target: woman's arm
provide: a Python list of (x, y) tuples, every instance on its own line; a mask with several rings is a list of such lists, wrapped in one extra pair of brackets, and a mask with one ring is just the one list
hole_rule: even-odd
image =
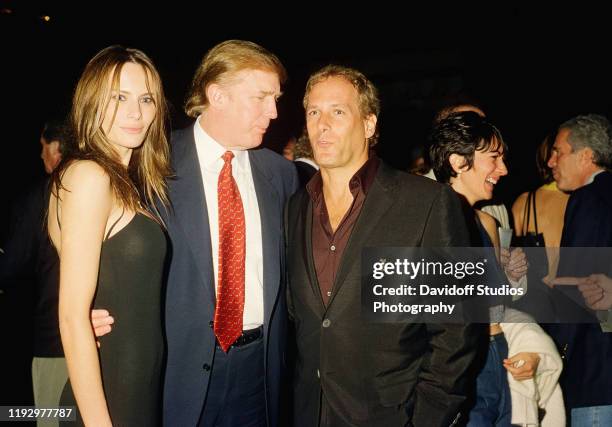
[(488, 235), (497, 253), (500, 246), (499, 236), (497, 228), (498, 226), (496, 219), (487, 213), (480, 210), (476, 210), (476, 212), (480, 221)]
[(90, 309), (96, 289), (101, 248), (105, 230), (111, 210), (113, 198), (109, 178), (100, 166), (91, 161), (80, 161), (69, 167), (63, 177), (62, 182), (66, 190), (61, 190), (61, 224), (59, 252), (60, 260), (59, 318), (61, 337), (69, 372), (70, 381), (79, 409), (85, 425), (112, 426), (103, 390), (98, 352), (90, 321)]

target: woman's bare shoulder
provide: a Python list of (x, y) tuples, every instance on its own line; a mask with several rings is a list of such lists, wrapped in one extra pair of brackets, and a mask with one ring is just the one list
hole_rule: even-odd
[(527, 197), (529, 193), (528, 192), (524, 192), (517, 197), (512, 206), (513, 215), (517, 216), (518, 212), (522, 214), (522, 209), (523, 211), (526, 201)]
[(94, 191), (106, 188), (110, 189), (110, 178), (107, 172), (97, 162), (90, 160), (76, 160), (67, 166), (61, 177), (62, 186), (68, 190), (73, 191), (81, 189)]

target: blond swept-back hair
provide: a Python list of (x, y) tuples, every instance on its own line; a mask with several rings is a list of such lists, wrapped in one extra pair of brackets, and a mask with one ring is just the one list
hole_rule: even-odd
[[(351, 83), (356, 90), (358, 94), (359, 109), (362, 117), (364, 119), (371, 115), (378, 117), (380, 112), (380, 103), (378, 91), (371, 81), (365, 75), (359, 71), (348, 67), (333, 64), (328, 65), (313, 73), (308, 79), (303, 100), (303, 105), (306, 110), (308, 102), (308, 97), (312, 89), (316, 84), (333, 77), (340, 77)], [(378, 126), (376, 126), (375, 132), (368, 140), (369, 146), (372, 147), (378, 142)]]
[(216, 45), (205, 54), (194, 76), (185, 106), (185, 111), (188, 116), (195, 118), (205, 110), (209, 103), (206, 93), (207, 87), (211, 84), (218, 84), (222, 85), (231, 83), (235, 74), (243, 70), (262, 70), (276, 73), (282, 85), (287, 79), (287, 72), (278, 57), (261, 46), (253, 42), (240, 40), (228, 40)]
[[(58, 189), (62, 188), (61, 179), (68, 166), (76, 160), (92, 160), (101, 166), (110, 178), (110, 184), (117, 199), (125, 208), (135, 211), (141, 210), (141, 197), (150, 209), (160, 218), (155, 201), (160, 200), (164, 205), (168, 205), (166, 178), (170, 176), (168, 140), (166, 134), (167, 108), (160, 76), (150, 58), (140, 50), (114, 45), (101, 50), (87, 64), (75, 88), (70, 118), (71, 137), (74, 138), (74, 149), (70, 156), (63, 160), (54, 173), (52, 180), (54, 194), (58, 195)], [(151, 94), (156, 110), (155, 116), (141, 145), (133, 150), (128, 167), (124, 166), (112, 143), (104, 131), (102, 125), (107, 108), (114, 108), (113, 121), (118, 107), (119, 99), (112, 99), (112, 91), (118, 92), (122, 67), (128, 62), (140, 65), (145, 72), (147, 89)]]

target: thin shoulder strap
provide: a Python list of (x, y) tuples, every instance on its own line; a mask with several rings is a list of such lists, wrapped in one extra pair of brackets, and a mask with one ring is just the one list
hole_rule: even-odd
[(531, 202), (532, 192), (529, 192), (527, 198), (524, 209), (522, 229), (522, 235), (525, 236), (529, 233), (528, 232), (530, 218)]
[(533, 197), (533, 212), (535, 229), (535, 233), (536, 235), (539, 234), (538, 227), (537, 219), (536, 200), (536, 194), (534, 190)]
[(108, 240), (113, 230), (119, 221), (120, 221), (124, 214), (126, 208), (122, 207), (122, 212), (118, 219), (113, 223), (106, 235), (104, 239), (104, 241)]
[(56, 218), (58, 225), (59, 230), (61, 231), (61, 224), (59, 214), (59, 197), (57, 197), (56, 200)]

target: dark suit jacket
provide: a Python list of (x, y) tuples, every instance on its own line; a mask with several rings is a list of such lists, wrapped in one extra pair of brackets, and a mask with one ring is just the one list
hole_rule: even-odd
[(317, 172), (317, 169), (310, 164), (300, 160), (296, 160), (292, 163), (294, 163), (296, 170), (297, 170), (300, 188), (303, 188)]
[(323, 304), (314, 266), (311, 237), (313, 205), (308, 194), (304, 189), (291, 198), (287, 214), (289, 292), (290, 314), (295, 323), (298, 352), (296, 373), (294, 381), (294, 421), (296, 427), (317, 427), (322, 389), (329, 407), (329, 426), (404, 426), (411, 420), (417, 426), (447, 426), (452, 423), (464, 398), (465, 386), (465, 372), (473, 360), (477, 338), (476, 329), (466, 325), (369, 323), (361, 319), (361, 249), (365, 247), (388, 246), (470, 246), (459, 200), (451, 188), (427, 179), (397, 171), (381, 163), (342, 258), (328, 307)]
[[(213, 363), (215, 337), (211, 325), (215, 308), (215, 295), (210, 235), (205, 195), (192, 126), (172, 134), (172, 166), (176, 176), (169, 183), (169, 192), (172, 208), (170, 214), (165, 218), (171, 243), (171, 261), (169, 266), (165, 307), (165, 323), (168, 351), (164, 391), (164, 426), (196, 426), (204, 404)], [(266, 400), (270, 427), (278, 425), (279, 399), (286, 330), (286, 308), (284, 276), (284, 240), (282, 230), (282, 219), (284, 204), (297, 187), (297, 176), (291, 163), (266, 148), (248, 151), (260, 212), (263, 250), (264, 316), (264, 335), (266, 382)]]
[[(564, 324), (548, 325), (547, 330), (556, 342), (565, 358), (565, 364), (561, 379), (565, 402), (568, 408), (608, 405), (612, 405), (612, 333), (603, 333), (598, 323), (583, 323), (581, 324)], [(568, 201), (564, 221), (561, 243), (561, 247), (612, 247), (612, 172), (603, 172), (595, 177), (594, 182), (573, 192)], [(571, 257), (562, 251), (559, 266), (558, 276), (570, 275), (574, 276), (596, 272), (612, 274), (612, 263), (609, 259), (595, 260), (590, 255), (588, 261), (577, 259), (574, 252)], [(589, 271), (581, 271), (584, 265), (589, 265)], [(578, 292), (564, 289), (565, 292)]]

